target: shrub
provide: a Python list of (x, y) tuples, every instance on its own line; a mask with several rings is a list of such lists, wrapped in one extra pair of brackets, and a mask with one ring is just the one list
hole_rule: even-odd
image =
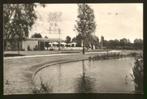
[(133, 79), (135, 83), (135, 91), (138, 92), (142, 92), (143, 90), (143, 59), (142, 55), (138, 56), (136, 58), (135, 64), (133, 68), (133, 73), (134, 79)]

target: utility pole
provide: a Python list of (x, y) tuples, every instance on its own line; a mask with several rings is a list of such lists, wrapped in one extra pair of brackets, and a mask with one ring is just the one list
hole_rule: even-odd
[[(60, 22), (62, 21), (61, 18), (62, 13), (60, 12), (53, 12), (55, 13), (50, 13), (49, 16), (49, 22), (53, 23), (51, 24), (50, 24), (49, 28), (49, 32), (51, 35), (52, 30), (54, 34), (58, 34), (59, 35), (59, 39), (58, 44), (59, 45), (58, 48), (59, 52), (61, 49), (60, 47), (61, 43), (60, 45), (61, 41), (60, 38), (61, 40), (60, 34), (61, 36)], [(52, 29), (53, 28), (55, 29)]]

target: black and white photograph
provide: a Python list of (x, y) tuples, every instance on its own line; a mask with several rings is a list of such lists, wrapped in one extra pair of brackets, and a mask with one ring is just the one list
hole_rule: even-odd
[(3, 95), (40, 94), (45, 94), (86, 93), (101, 93), (132, 94), (143, 94), (143, 77), (144, 73), (143, 58), (143, 3), (67, 3), (56, 4), (44, 3), (21, 3), (17, 4), (5, 3), (3, 6)]

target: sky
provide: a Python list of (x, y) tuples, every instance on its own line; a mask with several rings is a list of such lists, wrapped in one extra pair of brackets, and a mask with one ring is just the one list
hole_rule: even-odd
[[(128, 39), (132, 42), (134, 39), (139, 38), (143, 39), (143, 4), (141, 3), (122, 3), (116, 4), (118, 3), (112, 4), (114, 3), (104, 4), (95, 4), (89, 3), (91, 4), (88, 4), (94, 11), (96, 26), (95, 35), (99, 37), (99, 38), (103, 35), (106, 40), (115, 39), (127, 38)], [(41, 33), (42, 36), (48, 36), (48, 38), (59, 38), (59, 34), (58, 34), (57, 30), (53, 32), (49, 32), (50, 22), (51, 24), (52, 20), (49, 20), (49, 15), (51, 15), (50, 13), (56, 13), (60, 14), (59, 20), (57, 22), (58, 27), (61, 29), (60, 35), (61, 39), (65, 39), (66, 37), (67, 36), (74, 37), (78, 34), (74, 27), (76, 24), (75, 20), (77, 20), (78, 11), (78, 7), (77, 4), (46, 4), (46, 6), (45, 8), (41, 6), (37, 6), (35, 10), (36, 10), (37, 16), (38, 17), (30, 32), (30, 36), (35, 33)]]

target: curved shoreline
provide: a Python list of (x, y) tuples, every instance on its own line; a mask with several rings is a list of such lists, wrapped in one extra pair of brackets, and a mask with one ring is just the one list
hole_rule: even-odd
[(33, 73), (39, 68), (40, 68), (46, 64), (52, 64), (64, 62), (76, 61), (86, 59), (88, 59), (89, 56), (93, 56), (96, 54), (89, 54), (85, 55), (79, 54), (73, 54), (69, 55), (53, 56), (37, 57), (25, 58), (21, 58), (16, 60), (12, 59), (13, 60), (4, 60), (4, 95), (21, 94), (33, 94), (32, 89), (33, 84), (32, 79)]
[(40, 67), (35, 71), (33, 75), (36, 75), (36, 73), (45, 68), (52, 65), (61, 64), (72, 62), (80, 61), (85, 60), (89, 60), (87, 59), (92, 60), (99, 60), (103, 59), (101, 60), (108, 59), (114, 59), (112, 58), (116, 59), (126, 57), (133, 57), (137, 54), (136, 52), (134, 56), (134, 53), (124, 54), (120, 54), (120, 52), (116, 54), (117, 53), (110, 52), (112, 53), (107, 54), (105, 53), (101, 55), (97, 54), (93, 56), (88, 56), (90, 57), (83, 59), (85, 58), (81, 59), (69, 60), (64, 60), (57, 62), (59, 61), (55, 61), (55, 63), (49, 63), (44, 65)]
[(35, 75), (41, 70), (47, 67), (54, 65), (67, 63), (74, 62), (76, 62), (84, 60), (89, 60), (87, 59), (82, 59), (78, 60), (74, 60), (62, 61), (58, 62), (56, 61), (55, 63), (51, 63), (43, 65), (43, 66), (37, 68), (35, 72), (33, 73), (32, 77), (33, 79)]
[[(41, 75), (40, 76), (40, 71), (42, 75), (42, 72), (44, 75), (43, 71), (45, 70), (45, 72), (47, 68), (49, 71), (50, 66), (53, 67), (55, 66), (57, 68), (59, 66), (59, 67), (66, 64), (66, 63), (70, 63), (73, 64), (71, 62), (75, 63), (76, 62), (80, 62), (78, 61), (83, 62), (80, 60), (75, 61), (77, 60), (73, 61), (69, 61), (63, 62), (58, 62), (54, 64), (48, 64), (44, 66), (39, 68), (33, 76), (33, 79), (32, 80), (34, 84), (34, 92), (33, 90), (34, 94), (39, 94), (48, 93), (48, 86), (45, 84), (48, 84), (43, 82), (45, 81), (41, 78), (45, 78)], [(132, 57), (128, 57), (130, 56), (126, 57), (122, 57), (115, 59), (117, 58), (109, 59), (111, 58), (107, 59), (97, 60), (100, 61), (104, 61), (102, 62), (111, 60), (116, 61), (114, 60), (118, 61), (120, 59), (134, 58)], [(38, 83), (38, 79), (36, 82), (36, 78), (39, 79), (39, 86)], [(55, 64), (62, 64), (60, 66), (58, 65)], [(65, 66), (70, 66), (70, 64), (69, 64)], [(89, 62), (90, 60), (89, 60), (85, 60)], [(96, 60), (91, 60), (92, 61), (92, 62)], [(49, 78), (48, 81), (50, 81)], [(62, 72), (63, 74), (63, 69)], [(36, 84), (37, 81), (37, 86)], [(48, 70), (47, 72), (49, 72)], [(50, 91), (49, 92), (50, 94)]]
[(83, 55), (78, 53), (78, 54), (65, 55), (57, 56), (51, 56), (39, 57), (25, 58), (21, 58), (14, 61), (14, 59), (12, 60), (4, 60), (4, 95), (19, 94), (33, 94), (32, 88), (33, 84), (33, 79), (32, 79), (35, 74), (36, 71), (36, 73), (40, 70), (46, 67), (47, 66), (53, 65), (61, 63), (73, 62), (83, 60), (89, 59), (87, 58), (95, 56), (98, 55), (100, 55), (101, 54), (91, 53)]

